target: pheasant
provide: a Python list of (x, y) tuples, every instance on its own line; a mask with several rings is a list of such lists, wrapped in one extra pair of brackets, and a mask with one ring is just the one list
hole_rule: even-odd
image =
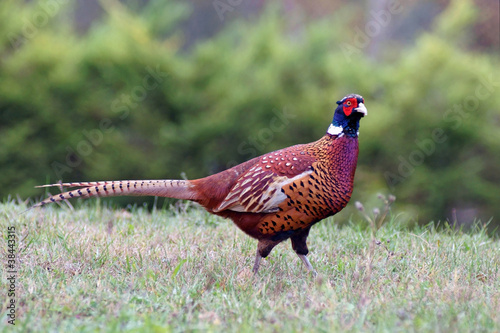
[(62, 186), (79, 188), (50, 197), (32, 206), (39, 207), (49, 203), (78, 197), (107, 196), (159, 196), (196, 201), (209, 212), (230, 219), (246, 234), (258, 240), (257, 252), (253, 268), (254, 274), (258, 272), (262, 258), (266, 258), (277, 244), (290, 238), (293, 249), (309, 271), (315, 272), (307, 257), (308, 249), (306, 241), (311, 227), (317, 222), (342, 210), (347, 204), (351, 196), (358, 154), (358, 140), (359, 120), (368, 113), (361, 95), (351, 94), (338, 101), (332, 122), (324, 136), (317, 141), (306, 144), (300, 144), (265, 154), (221, 172), (204, 178), (192, 180), (138, 180), (79, 182), (45, 185), (39, 187)]

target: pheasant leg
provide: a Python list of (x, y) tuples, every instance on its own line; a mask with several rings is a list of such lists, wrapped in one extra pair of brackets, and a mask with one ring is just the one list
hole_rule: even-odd
[(252, 270), (255, 275), (257, 274), (260, 266), (260, 264), (262, 257), (260, 254), (260, 253), (257, 249), (257, 253), (255, 259), (253, 270)]
[(317, 275), (317, 273), (312, 266), (308, 259), (306, 255), (301, 254), (297, 254), (298, 256), (302, 261), (305, 265), (308, 270), (315, 276)]

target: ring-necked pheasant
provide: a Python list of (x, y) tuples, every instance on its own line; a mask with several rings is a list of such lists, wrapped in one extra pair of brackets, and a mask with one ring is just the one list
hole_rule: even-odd
[(259, 241), (253, 272), (257, 273), (261, 259), (267, 257), (273, 248), (282, 241), (290, 238), (293, 249), (309, 270), (315, 272), (307, 258), (308, 250), (306, 242), (311, 226), (317, 222), (338, 212), (345, 207), (351, 196), (358, 154), (358, 132), (360, 119), (368, 113), (363, 98), (355, 94), (351, 94), (338, 101), (332, 122), (324, 136), (316, 142), (301, 144), (268, 153), (221, 172), (208, 177), (194, 180), (139, 180), (86, 182), (45, 185), (39, 187), (59, 186), (80, 188), (53, 196), (33, 206), (38, 207), (53, 202), (79, 197), (128, 195), (133, 196), (157, 196), (191, 200), (200, 204), (209, 212), (232, 220), (245, 233)]

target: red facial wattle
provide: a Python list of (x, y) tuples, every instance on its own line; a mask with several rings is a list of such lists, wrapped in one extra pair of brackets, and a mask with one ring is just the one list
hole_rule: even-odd
[(344, 114), (347, 116), (350, 116), (352, 112), (353, 109), (357, 107), (357, 101), (354, 97), (353, 99), (349, 99), (344, 102), (343, 107)]

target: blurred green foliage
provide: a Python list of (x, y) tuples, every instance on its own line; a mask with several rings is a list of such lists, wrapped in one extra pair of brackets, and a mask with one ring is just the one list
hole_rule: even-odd
[(48, 182), (88, 180), (200, 177), (217, 172), (271, 150), (318, 139), (327, 129), (337, 100), (352, 92), (363, 95), (370, 113), (361, 121), (360, 156), (353, 200), (367, 200), (375, 192), (391, 192), (397, 196), (399, 205), (412, 217), (422, 222), (450, 218), (453, 209), (469, 211), (484, 221), (499, 215), (500, 166), (500, 68), (498, 60), (491, 55), (475, 53), (463, 47), (468, 25), (474, 20), (474, 10), (470, 2), (457, 0), (439, 17), (433, 30), (423, 33), (411, 47), (387, 49), (382, 59), (374, 60), (365, 55), (365, 50), (354, 45), (345, 29), (352, 17), (348, 8), (322, 20), (298, 28), (289, 26), (278, 8), (270, 8), (253, 22), (233, 22), (214, 38), (200, 43), (192, 49), (183, 51), (182, 32), (176, 24), (190, 11), (181, 3), (154, 1), (134, 14), (118, 2), (104, 1), (106, 16), (84, 35), (73, 32), (63, 13), (72, 6), (62, 2), (48, 12), (40, 2), (5, 1), (0, 4), (0, 196), (15, 195), (41, 197), (41, 192), (32, 186)]

